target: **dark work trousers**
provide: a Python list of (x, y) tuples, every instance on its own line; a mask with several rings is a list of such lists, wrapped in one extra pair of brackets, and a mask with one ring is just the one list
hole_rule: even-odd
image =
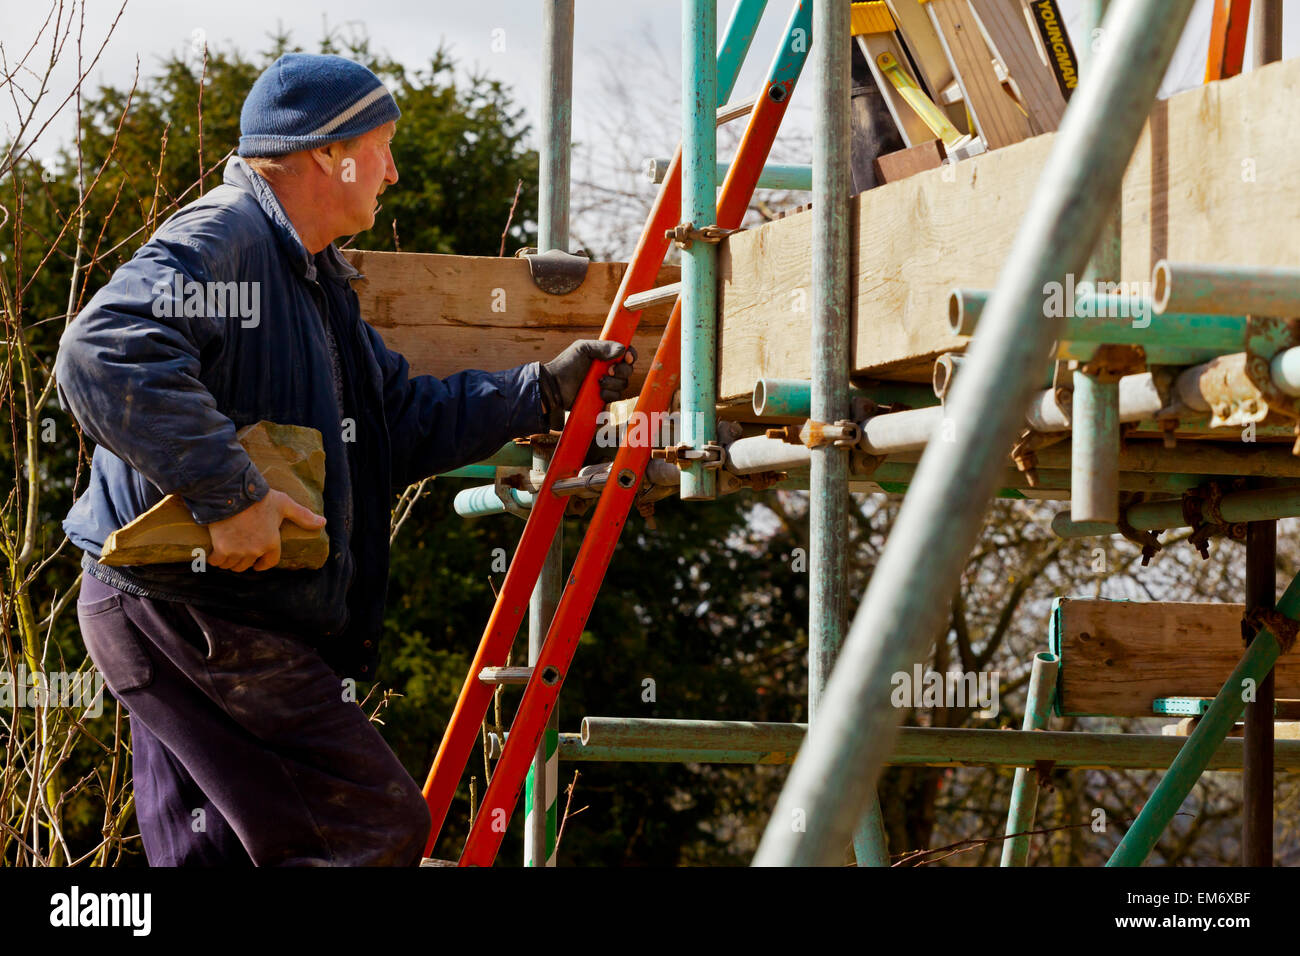
[(86, 648), (109, 688), (130, 714), (136, 811), (147, 859), (152, 866), (206, 865), (395, 866), (418, 865), (431, 819), (420, 790), (333, 671), (311, 647), (292, 635), (229, 622), (191, 605), (133, 596), (83, 573), (77, 611)]

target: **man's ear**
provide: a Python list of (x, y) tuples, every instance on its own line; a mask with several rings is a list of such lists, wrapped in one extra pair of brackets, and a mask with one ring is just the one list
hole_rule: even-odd
[(310, 150), (310, 156), (326, 177), (332, 177), (340, 164), (343, 156), (342, 143), (334, 142)]

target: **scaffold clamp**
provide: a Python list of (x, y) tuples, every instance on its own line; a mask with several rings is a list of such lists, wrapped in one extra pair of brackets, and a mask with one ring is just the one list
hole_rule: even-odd
[(680, 223), (672, 229), (665, 231), (665, 238), (671, 239), (679, 249), (690, 249), (694, 241), (699, 241), (710, 244), (716, 244), (728, 236), (742, 230), (723, 228), (713, 224), (696, 228), (693, 222)]

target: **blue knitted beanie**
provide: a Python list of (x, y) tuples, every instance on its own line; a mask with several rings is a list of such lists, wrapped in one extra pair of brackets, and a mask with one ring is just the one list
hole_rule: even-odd
[(241, 107), (239, 157), (270, 157), (318, 147), (333, 142), (353, 138), (400, 117), (401, 111), (382, 81), (367, 67), (337, 55), (290, 53), (281, 56), (258, 77)]

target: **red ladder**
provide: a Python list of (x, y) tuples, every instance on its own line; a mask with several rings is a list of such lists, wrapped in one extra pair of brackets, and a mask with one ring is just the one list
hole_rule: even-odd
[[(630, 509), (641, 486), (652, 449), (649, 443), (620, 446), (576, 559), (460, 860), (460, 865), (492, 865), (527, 775)], [(532, 510), (424, 788), (433, 823), (425, 853), (431, 854), (491, 701), (494, 688), (478, 679), (482, 668), (504, 665), (567, 502), (551, 491), (555, 480), (576, 474), (595, 435), (601, 405), (597, 382), (612, 363), (594, 363), (577, 397)], [(739, 228), (781, 122), (806, 55), (807, 32), (800, 47), (792, 51), (788, 42), (754, 107), (736, 157), (724, 181), (715, 224), (725, 229)], [(666, 176), (600, 337), (628, 345), (640, 317), (621, 305), (628, 295), (651, 288), (668, 248), (667, 234), (678, 224), (681, 188), (680, 147)], [(677, 301), (637, 401), (635, 414), (647, 416), (667, 412), (680, 376), (680, 305)], [(783, 70), (777, 68), (787, 58), (795, 61)]]
[(1251, 0), (1215, 0), (1213, 12), (1205, 77), (1205, 83), (1238, 75), (1242, 72), (1251, 8)]

